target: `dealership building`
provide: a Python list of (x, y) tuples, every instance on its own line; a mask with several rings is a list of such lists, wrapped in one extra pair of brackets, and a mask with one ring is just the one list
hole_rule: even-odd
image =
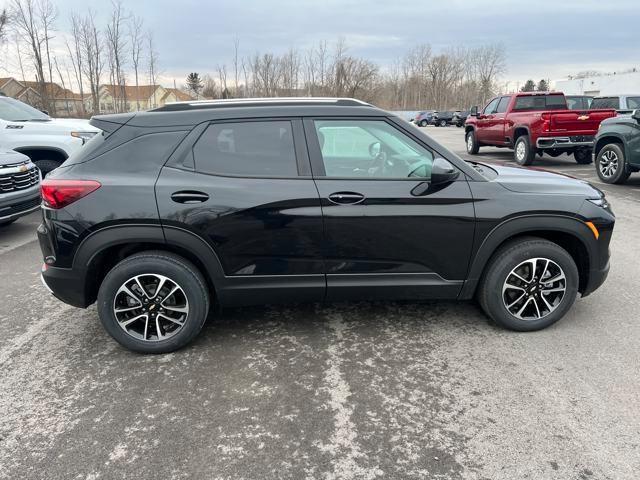
[(555, 90), (559, 91), (572, 95), (580, 95), (603, 96), (622, 94), (636, 94), (640, 93), (640, 72), (635, 69), (633, 71), (600, 75), (580, 78), (571, 78), (555, 81)]

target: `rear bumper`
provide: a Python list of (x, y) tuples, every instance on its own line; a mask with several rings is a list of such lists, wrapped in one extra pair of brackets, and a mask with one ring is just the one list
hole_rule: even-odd
[(77, 271), (72, 269), (49, 267), (44, 265), (41, 274), (41, 280), (45, 287), (59, 300), (75, 307), (84, 308), (89, 306), (85, 289), (84, 276)]
[(536, 146), (540, 149), (563, 148), (588, 147), (589, 148), (593, 147), (595, 137), (587, 135), (579, 135), (577, 136), (568, 136), (546, 137), (539, 137), (536, 142)]

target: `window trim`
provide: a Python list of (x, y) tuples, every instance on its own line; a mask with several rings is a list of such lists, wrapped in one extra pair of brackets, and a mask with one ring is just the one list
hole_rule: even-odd
[[(190, 144), (186, 153), (191, 153), (193, 156), (193, 168), (181, 168), (202, 175), (207, 175), (219, 177), (232, 178), (263, 179), (274, 179), (307, 180), (311, 179), (311, 168), (304, 137), (304, 132), (302, 124), (302, 118), (298, 117), (254, 117), (250, 118), (228, 118), (203, 122), (194, 128), (194, 130), (201, 129), (195, 138)], [(275, 175), (260, 175), (238, 174), (215, 172), (206, 172), (197, 169), (197, 160), (194, 149), (199, 140), (205, 133), (211, 125), (234, 123), (265, 122), (277, 122), (290, 122), (296, 163), (297, 175), (293, 176)]]
[[(432, 153), (433, 159), (440, 158), (448, 159), (443, 155), (420, 139), (415, 137), (385, 116), (313, 116), (304, 118), (303, 122), (311, 163), (312, 172), (314, 180), (363, 181), (399, 181), (423, 183), (432, 180), (421, 177), (341, 177), (327, 176), (320, 146), (317, 136), (314, 123), (316, 120), (325, 121), (381, 121), (388, 124), (390, 127), (408, 137), (415, 142)], [(464, 173), (454, 162), (450, 162), (454, 167), (462, 173), (456, 181), (466, 180)]]
[[(495, 108), (496, 110), (499, 103), (501, 97), (499, 96), (496, 97), (492, 98), (485, 106), (482, 111), (482, 115), (490, 115), (495, 113)], [(497, 101), (496, 105), (494, 110), (490, 112), (484, 111), (495, 101)]]
[[(508, 111), (510, 102), (512, 97), (507, 95), (505, 95), (501, 97), (497, 104), (495, 113), (498, 114), (504, 114)], [(506, 103), (505, 110), (501, 112), (498, 111), (500, 104), (504, 99), (507, 99)]]

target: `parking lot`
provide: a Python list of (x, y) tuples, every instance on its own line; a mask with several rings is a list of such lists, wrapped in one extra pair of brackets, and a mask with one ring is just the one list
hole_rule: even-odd
[[(0, 328), (0, 479), (109, 479), (113, 478), (302, 479), (636, 479), (640, 470), (640, 311), (637, 298), (640, 287), (637, 247), (640, 236), (640, 174), (631, 177), (626, 186), (599, 184), (592, 165), (578, 166), (570, 156), (538, 158), (536, 165), (592, 181), (605, 191), (617, 216), (609, 279), (596, 293), (579, 300), (562, 321), (543, 331), (525, 334), (506, 331), (491, 325), (475, 303), (362, 303), (225, 310), (212, 319), (191, 346), (170, 355), (143, 356), (121, 349), (101, 327), (95, 309), (78, 310), (56, 301), (39, 282), (41, 258), (35, 234), (39, 214), (31, 215), (0, 231)], [(427, 127), (427, 133), (466, 159), (463, 129)], [(474, 160), (511, 163), (512, 151), (484, 147)]]

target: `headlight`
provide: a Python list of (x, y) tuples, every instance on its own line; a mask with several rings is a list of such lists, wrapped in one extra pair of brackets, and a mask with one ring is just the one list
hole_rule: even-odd
[(98, 133), (97, 132), (89, 131), (73, 131), (72, 133), (71, 131), (71, 136), (82, 139), (83, 143), (84, 144), (94, 136)]
[(588, 199), (589, 202), (593, 203), (593, 204), (605, 209), (609, 209), (610, 206), (608, 202), (605, 197), (600, 197), (602, 198), (594, 199)]

